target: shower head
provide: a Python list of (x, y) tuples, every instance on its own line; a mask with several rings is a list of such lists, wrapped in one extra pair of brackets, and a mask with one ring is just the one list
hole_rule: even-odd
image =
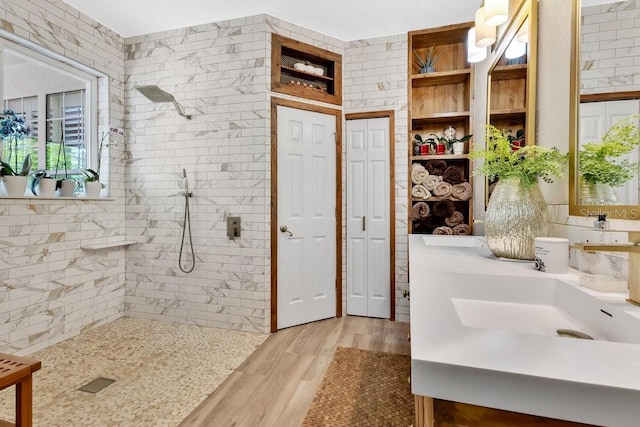
[(181, 106), (178, 103), (174, 97), (174, 96), (155, 85), (144, 85), (140, 86), (135, 86), (135, 89), (143, 95), (150, 100), (155, 103), (163, 103), (172, 102), (174, 105), (180, 116), (184, 117), (187, 119), (191, 119), (191, 116), (184, 113)]

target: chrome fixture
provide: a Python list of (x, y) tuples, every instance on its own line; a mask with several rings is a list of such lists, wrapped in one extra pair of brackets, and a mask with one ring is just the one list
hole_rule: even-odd
[[(195, 267), (195, 255), (193, 245), (191, 228), (189, 200), (192, 196), (192, 192), (189, 189), (188, 180), (186, 172), (186, 169), (183, 169), (183, 176), (185, 187), (185, 191), (182, 193), (185, 198), (184, 220), (182, 230), (182, 236), (178, 262), (180, 270), (185, 273), (189, 273), (193, 271)], [(182, 260), (184, 247), (185, 236), (188, 230), (189, 243), (191, 254), (191, 262), (189, 267), (183, 266)]]
[(187, 119), (191, 119), (191, 115), (185, 114), (182, 107), (176, 100), (174, 96), (155, 85), (142, 85), (140, 86), (135, 86), (135, 89), (143, 95), (150, 100), (155, 103), (165, 103), (172, 102), (174, 105), (180, 116), (184, 117)]

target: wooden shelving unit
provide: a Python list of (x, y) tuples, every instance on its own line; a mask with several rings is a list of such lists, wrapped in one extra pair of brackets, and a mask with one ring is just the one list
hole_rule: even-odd
[[(428, 155), (420, 156), (414, 155), (414, 135), (419, 134), (424, 138), (433, 133), (441, 136), (446, 127), (453, 126), (456, 130), (456, 137), (460, 138), (473, 132), (472, 113), (472, 95), (474, 84), (474, 68), (467, 62), (466, 41), (468, 30), (474, 25), (467, 23), (409, 32), (408, 37), (408, 50), (409, 70), (408, 74), (409, 116), (408, 122), (409, 166), (409, 219), (409, 233), (431, 234), (435, 226), (441, 222), (444, 227), (444, 218), (433, 215), (433, 208), (440, 202), (446, 202), (462, 214), (469, 233), (472, 233), (473, 209), (472, 199), (458, 200), (451, 196), (441, 197), (432, 196), (426, 199), (411, 196), (415, 184), (412, 180), (411, 173), (414, 164), (420, 164), (426, 167), (433, 161), (444, 161), (448, 167), (453, 166), (458, 167), (464, 176), (464, 181), (472, 185), (471, 173), (472, 167), (467, 154), (469, 142), (463, 155)], [(414, 51), (423, 57), (432, 46), (437, 59), (434, 73), (420, 74)], [(413, 207), (420, 202), (426, 202), (432, 212), (425, 218), (416, 219), (412, 214)]]
[[(290, 95), (338, 105), (342, 105), (342, 59), (341, 55), (272, 33), (272, 77), (271, 81), (272, 91)], [(321, 70), (322, 74), (296, 69), (295, 64), (312, 65), (316, 70)]]
[(526, 103), (527, 74), (528, 64), (522, 64), (506, 65), (506, 58), (502, 58), (499, 63), (491, 72), (490, 100), (489, 119), (490, 123), (501, 130), (511, 130), (514, 136), (518, 129), (525, 129), (527, 112)]

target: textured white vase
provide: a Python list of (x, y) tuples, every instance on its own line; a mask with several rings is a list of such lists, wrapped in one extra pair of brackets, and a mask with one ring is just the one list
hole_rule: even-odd
[(102, 185), (101, 183), (97, 181), (92, 181), (94, 182), (84, 182), (85, 193), (85, 197), (92, 198), (96, 198), (100, 197), (100, 196)]
[(36, 192), (38, 197), (55, 197), (56, 184), (56, 180), (52, 178), (42, 178), (38, 183), (36, 188)]
[(5, 189), (6, 194), (11, 197), (17, 197), (24, 196), (26, 189), (28, 176), (4, 176), (2, 181)]
[(62, 197), (73, 197), (73, 193), (75, 189), (76, 185), (76, 182), (72, 180), (62, 180), (61, 183), (61, 187), (59, 190), (59, 196)]

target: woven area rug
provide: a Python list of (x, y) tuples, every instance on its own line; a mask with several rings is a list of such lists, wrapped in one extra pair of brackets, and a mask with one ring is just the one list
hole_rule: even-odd
[(414, 400), (408, 381), (410, 374), (410, 356), (347, 348), (338, 347), (320, 387), (315, 396), (302, 426), (314, 427), (327, 426), (335, 427), (372, 426), (406, 427), (414, 424)]

